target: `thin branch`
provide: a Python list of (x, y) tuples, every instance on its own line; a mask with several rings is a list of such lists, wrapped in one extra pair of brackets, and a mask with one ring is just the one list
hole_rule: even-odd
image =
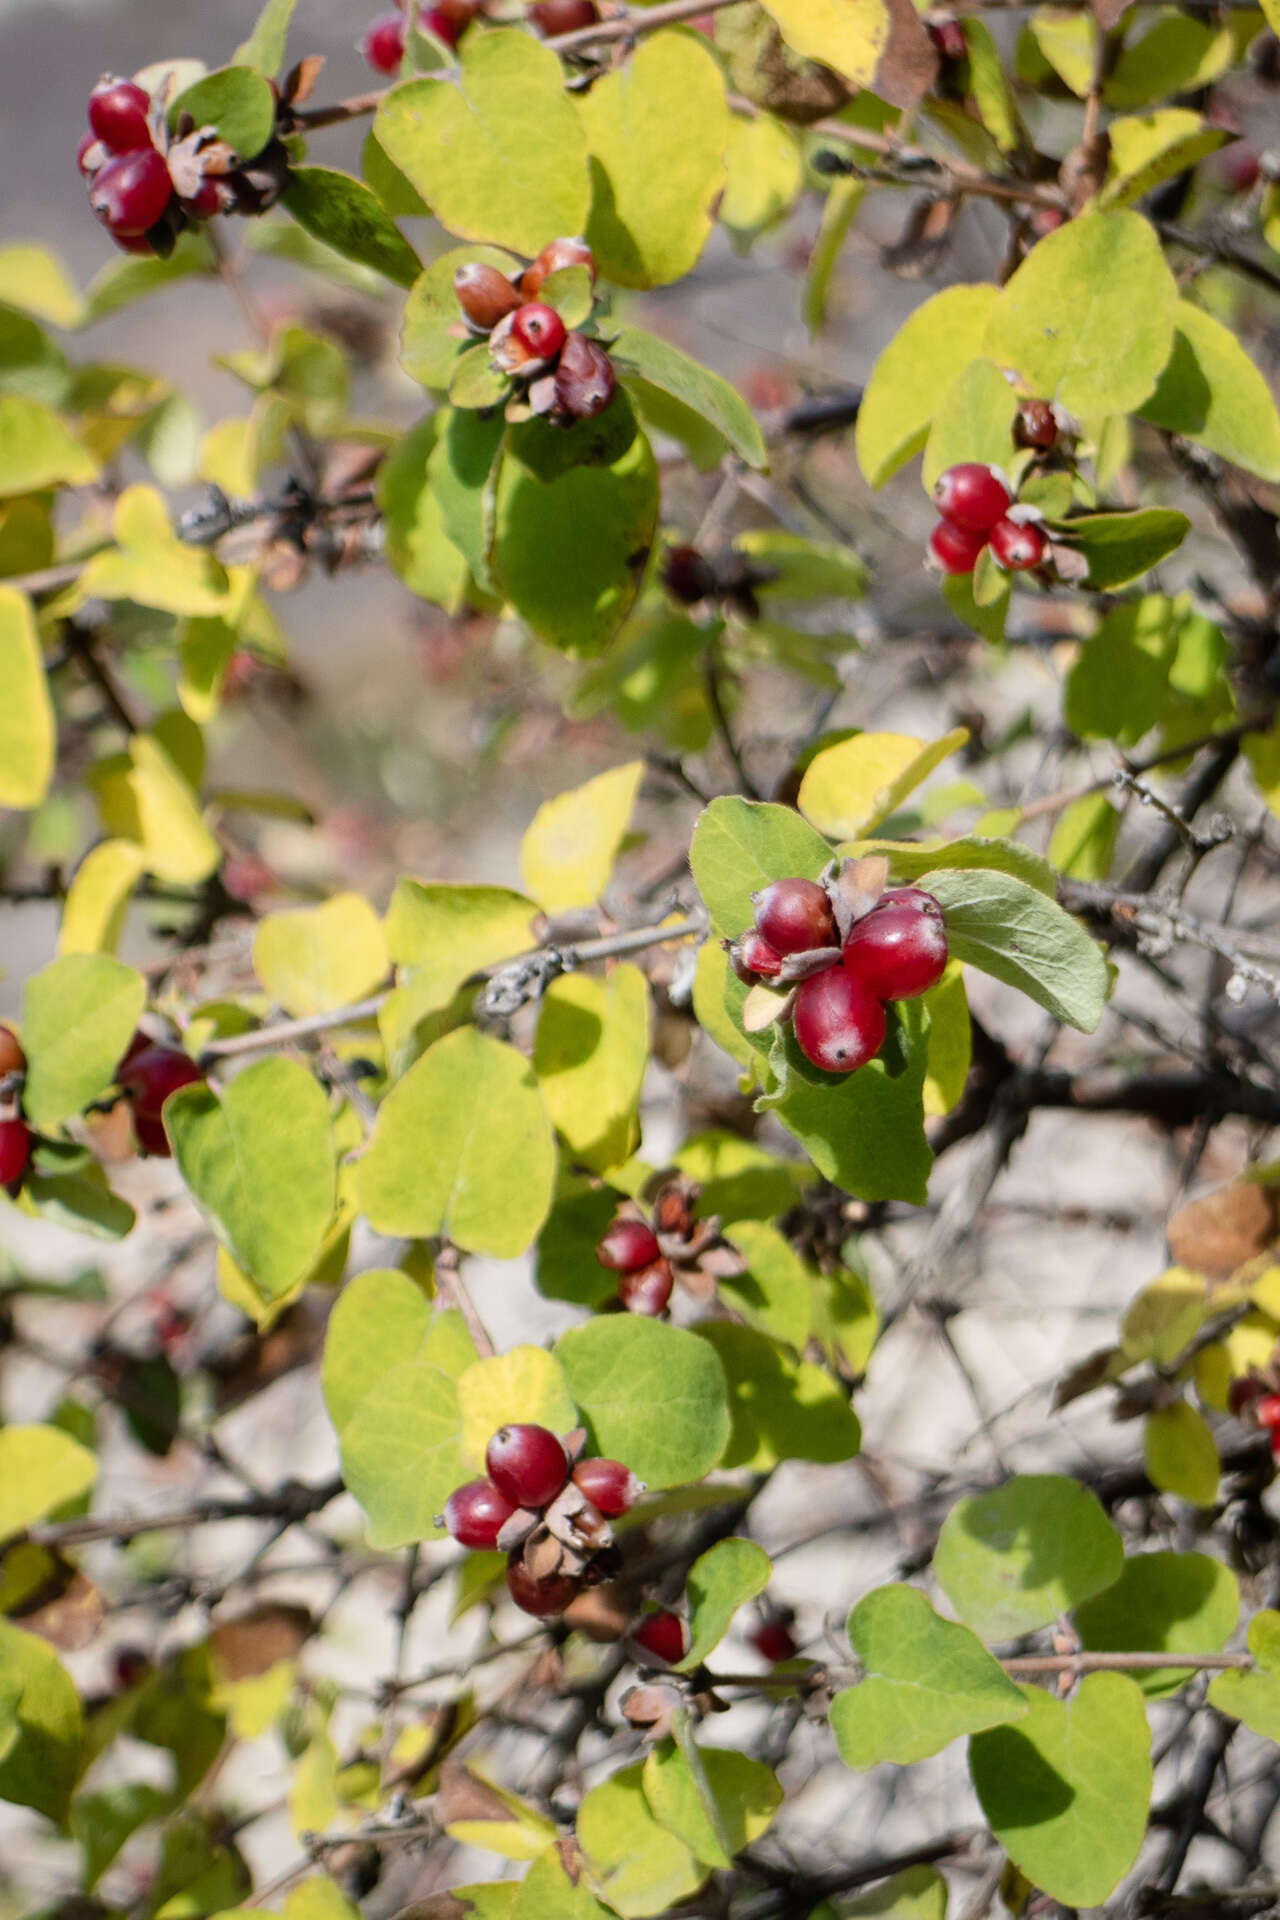
[(125, 1543), (148, 1533), (182, 1530), (225, 1521), (272, 1519), (294, 1524), (319, 1511), (345, 1492), (344, 1482), (337, 1477), (313, 1486), (290, 1480), (276, 1492), (239, 1499), (205, 1499), (139, 1516), (92, 1516), (31, 1528), (27, 1537), (37, 1545), (58, 1548), (105, 1540)]

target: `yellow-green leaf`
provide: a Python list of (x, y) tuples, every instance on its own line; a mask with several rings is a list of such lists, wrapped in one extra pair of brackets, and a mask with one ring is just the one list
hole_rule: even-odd
[(479, 1359), (461, 1373), (456, 1384), (461, 1422), (461, 1446), (465, 1465), (481, 1470), (488, 1442), (498, 1429), (507, 1423), (535, 1423), (563, 1435), (577, 1425), (577, 1411), (558, 1360), (543, 1348), (521, 1344), (507, 1353)]
[(766, 0), (767, 8), (788, 44), (798, 53), (833, 69), (854, 86), (871, 87), (890, 34), (890, 15), (885, 0)]
[(862, 733), (819, 752), (809, 764), (801, 784), (797, 804), (806, 818), (829, 837), (848, 839), (867, 832), (889, 817), (940, 763), (968, 740), (968, 730), (958, 727), (936, 742), (928, 743), (907, 735), (888, 733)]
[(109, 839), (92, 848), (77, 869), (67, 893), (58, 938), (58, 953), (116, 953), (126, 910), (146, 864), (142, 848), (132, 840)]
[(0, 1541), (22, 1531), (63, 1504), (78, 1497), (92, 1485), (97, 1475), (96, 1455), (61, 1429), (47, 1425), (12, 1425), (0, 1429)]
[(546, 911), (553, 913), (593, 904), (603, 894), (628, 825), (644, 771), (643, 761), (635, 761), (610, 770), (542, 804), (521, 842), (521, 870), (526, 889)]
[(17, 393), (0, 394), (0, 496), (25, 494), (60, 485), (84, 485), (98, 479), (100, 469), (97, 461), (56, 412), (44, 405)]
[(31, 808), (43, 801), (53, 772), (55, 753), (55, 720), (33, 613), (28, 599), (13, 588), (0, 586), (0, 684), (3, 688), (3, 702), (0, 706), (0, 807)]
[(565, 1139), (576, 1161), (601, 1172), (625, 1160), (638, 1142), (637, 1107), (649, 1053), (649, 1000), (646, 976), (634, 965), (618, 965), (606, 978), (573, 972), (552, 982), (543, 999), (534, 1050), (534, 1066), (551, 1121)]
[(289, 1015), (300, 1016), (336, 1010), (368, 996), (384, 981), (389, 964), (382, 922), (364, 896), (345, 892), (316, 907), (267, 914), (258, 926), (253, 945), (253, 966), (266, 993)]
[(1149, 1477), (1156, 1486), (1202, 1508), (1212, 1506), (1217, 1498), (1221, 1468), (1215, 1442), (1203, 1415), (1187, 1402), (1181, 1401), (1147, 1415), (1144, 1427), (1144, 1459)]

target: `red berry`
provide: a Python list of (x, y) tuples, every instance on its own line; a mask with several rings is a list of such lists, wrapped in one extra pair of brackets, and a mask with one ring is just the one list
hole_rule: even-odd
[(800, 878), (787, 878), (773, 883), (752, 895), (756, 930), (776, 953), (783, 955), (839, 944), (833, 912), (825, 889), (816, 882)]
[(618, 1291), (620, 1302), (628, 1311), (647, 1317), (657, 1317), (665, 1308), (673, 1292), (674, 1277), (669, 1262), (664, 1258), (659, 1258), (646, 1267), (621, 1275)]
[(125, 252), (142, 256), (153, 256), (156, 250), (148, 236), (144, 234), (125, 234), (109, 228), (110, 236), (116, 246)]
[(374, 20), (359, 43), (359, 50), (373, 70), (389, 77), (399, 72), (406, 48), (406, 27), (398, 12), (380, 16)]
[(933, 488), (933, 499), (942, 517), (954, 526), (971, 533), (986, 533), (1007, 511), (1011, 501), (1008, 490), (994, 470), (980, 463), (968, 462), (951, 467), (940, 476)]
[(496, 1489), (517, 1507), (541, 1508), (555, 1499), (568, 1478), (569, 1462), (562, 1443), (554, 1433), (539, 1424), (506, 1424), (490, 1439), (485, 1458), (486, 1470)]
[(482, 1550), (496, 1549), (499, 1532), (517, 1508), (487, 1479), (480, 1478), (468, 1483), (455, 1490), (445, 1503), (443, 1519), (449, 1534), (464, 1547)]
[(172, 1149), (162, 1121), (159, 1117), (140, 1114), (135, 1111), (133, 1117), (134, 1131), (138, 1146), (142, 1153), (150, 1157), (171, 1157)]
[(623, 1217), (614, 1220), (597, 1244), (596, 1253), (601, 1265), (613, 1271), (629, 1272), (646, 1266), (660, 1257), (659, 1243), (652, 1229), (640, 1220)]
[(152, 147), (125, 153), (108, 161), (96, 174), (90, 187), (90, 203), (96, 216), (108, 226), (116, 238), (142, 236), (162, 218), (172, 197), (172, 182), (164, 158)]
[(932, 562), (946, 575), (965, 575), (972, 572), (979, 556), (987, 543), (987, 534), (964, 531), (943, 519), (934, 528), (929, 540), (929, 551)]
[(608, 1459), (594, 1458), (581, 1461), (573, 1468), (572, 1479), (578, 1488), (604, 1516), (611, 1518), (626, 1514), (644, 1490), (644, 1486), (624, 1463)]
[(0, 1025), (0, 1081), (12, 1074), (25, 1072), (27, 1063), (25, 1054), (15, 1034), (7, 1027)]
[(927, 22), (927, 30), (941, 59), (948, 62), (958, 61), (967, 57), (968, 49), (962, 26), (955, 20)]
[(750, 985), (758, 978), (773, 979), (781, 972), (783, 959), (756, 930), (750, 929), (729, 948), (730, 964), (739, 978)]
[(106, 77), (95, 86), (89, 97), (88, 118), (93, 133), (112, 153), (119, 154), (152, 146), (152, 136), (148, 118), (151, 101), (146, 91), (134, 82), (124, 79)]
[(785, 1623), (780, 1620), (770, 1620), (761, 1624), (752, 1636), (752, 1644), (760, 1655), (774, 1664), (795, 1658), (798, 1651), (795, 1640)]
[(0, 1119), (0, 1186), (15, 1191), (27, 1168), (31, 1152), (31, 1136), (24, 1122), (16, 1118)]
[(1008, 519), (1000, 519), (991, 529), (989, 539), (992, 555), (1000, 565), (1008, 570), (1023, 571), (1039, 565), (1044, 556), (1046, 541), (1042, 530), (1036, 524), (1020, 524)]
[(1240, 194), (1249, 192), (1257, 183), (1261, 174), (1261, 160), (1257, 149), (1246, 141), (1238, 141), (1218, 153), (1216, 167), (1222, 184), (1231, 192)]
[(511, 338), (522, 348), (527, 359), (550, 360), (557, 355), (565, 342), (566, 334), (564, 323), (555, 309), (541, 302), (525, 303), (513, 313), (511, 323)]
[(687, 1646), (686, 1626), (678, 1615), (669, 1611), (659, 1611), (649, 1615), (634, 1629), (632, 1637), (636, 1645), (662, 1665), (673, 1665), (684, 1657)]
[(1030, 223), (1033, 232), (1037, 238), (1043, 238), (1060, 228), (1065, 222), (1066, 214), (1058, 208), (1036, 208)]
[(509, 313), (513, 312), (521, 305), (521, 295), (506, 277), (496, 268), (479, 262), (470, 262), (458, 268), (454, 276), (455, 293), (466, 318), (482, 330), (488, 331)]
[(852, 927), (844, 948), (843, 965), (872, 995), (882, 1001), (911, 999), (936, 985), (947, 965), (948, 945), (940, 910), (922, 911), (907, 903), (881, 903)]
[(214, 176), (207, 176), (202, 181), (196, 195), (179, 200), (184, 212), (197, 219), (206, 219), (230, 210), (234, 202), (234, 192), (228, 184)]
[(877, 997), (861, 980), (842, 966), (834, 966), (804, 980), (798, 988), (793, 1014), (793, 1031), (803, 1054), (815, 1065), (833, 1073), (850, 1073), (874, 1058), (883, 1043), (886, 1023), (884, 1008)]
[(135, 1113), (139, 1118), (158, 1121), (166, 1099), (181, 1087), (203, 1081), (204, 1076), (189, 1055), (179, 1048), (152, 1044), (134, 1053), (133, 1048), (117, 1072), (117, 1083), (127, 1091), (134, 1104)]
[(1280, 1425), (1268, 1428), (1271, 1450), (1274, 1458), (1280, 1459)]
[(1058, 425), (1050, 402), (1042, 400), (1028, 400), (1021, 405), (1015, 424), (1015, 437), (1020, 445), (1044, 451), (1052, 449), (1058, 439)]
[(616, 390), (616, 375), (608, 353), (600, 344), (576, 331), (570, 331), (561, 350), (555, 374), (555, 396), (558, 410), (575, 420), (595, 417), (609, 406)]
[(473, 9), (441, 4), (433, 6), (423, 11), (421, 21), (422, 28), (451, 48), (456, 47), (462, 33), (473, 17)]
[(1273, 1429), (1280, 1426), (1280, 1393), (1263, 1393), (1257, 1400), (1255, 1409), (1256, 1417), (1262, 1426)]
[(528, 9), (528, 18), (540, 34), (552, 38), (594, 25), (600, 19), (594, 0), (536, 0)]
[[(521, 281), (521, 291), (526, 302), (536, 300), (544, 280), (551, 274), (574, 265), (585, 265), (589, 270), (593, 284), (596, 276), (595, 257), (585, 240), (577, 236), (559, 238), (548, 244), (524, 272)], [(598, 17), (593, 0), (585, 0), (590, 9), (592, 22)], [(583, 4), (584, 0), (565, 0), (565, 4), (576, 6)], [(555, 32), (567, 31), (571, 29), (560, 27)], [(534, 15), (539, 11), (536, 7), (530, 10)]]
[(714, 571), (709, 561), (694, 546), (682, 545), (669, 549), (663, 562), (663, 579), (668, 591), (683, 604), (693, 605), (705, 598), (714, 591), (716, 583)]
[(520, 1556), (521, 1549), (515, 1549), (508, 1562), (506, 1579), (509, 1592), (516, 1605), (529, 1614), (540, 1617), (562, 1613), (581, 1591), (582, 1582), (578, 1576), (556, 1573), (537, 1579), (529, 1572)]

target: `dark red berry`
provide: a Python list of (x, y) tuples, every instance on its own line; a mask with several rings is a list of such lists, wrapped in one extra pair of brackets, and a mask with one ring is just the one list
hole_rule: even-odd
[(397, 12), (380, 16), (372, 22), (359, 44), (359, 50), (374, 72), (388, 76), (399, 73), (406, 46), (406, 29), (404, 21)]
[(992, 555), (1001, 566), (1007, 570), (1024, 571), (1039, 565), (1044, 557), (1046, 543), (1044, 534), (1036, 524), (1020, 524), (1008, 519), (1001, 519), (992, 527), (989, 538)]
[(672, 1665), (682, 1659), (687, 1649), (687, 1638), (685, 1624), (678, 1615), (669, 1611), (658, 1611), (647, 1616), (634, 1629), (632, 1637), (637, 1647), (662, 1665)]
[(685, 605), (696, 604), (714, 591), (716, 580), (714, 571), (709, 561), (693, 546), (681, 545), (669, 549), (663, 562), (663, 580), (669, 592)]
[(474, 16), (474, 8), (440, 3), (424, 10), (421, 16), (421, 26), (428, 32), (451, 48), (456, 47), (463, 32)]
[(756, 930), (750, 929), (729, 948), (730, 962), (737, 976), (749, 985), (759, 978), (773, 979), (781, 972), (783, 959)]
[(905, 902), (882, 903), (852, 926), (843, 953), (844, 966), (878, 1001), (903, 1000), (919, 996), (938, 982), (947, 964), (948, 944), (940, 912), (924, 912)]
[(151, 1664), (145, 1651), (139, 1648), (127, 1646), (118, 1650), (114, 1657), (113, 1670), (116, 1687), (122, 1691), (130, 1689), (139, 1683), (149, 1672)]
[[(574, 265), (583, 265), (588, 268), (593, 284), (596, 276), (596, 266), (593, 252), (583, 238), (574, 236), (559, 238), (549, 243), (524, 272), (521, 281), (521, 291), (526, 301), (537, 300), (544, 280), (551, 274)], [(585, 0), (585, 4), (590, 6), (592, 22), (598, 17), (592, 0)], [(584, 0), (566, 0), (567, 4), (576, 6), (584, 3)], [(557, 27), (556, 32), (570, 30)]]
[(644, 1489), (644, 1485), (624, 1463), (608, 1459), (594, 1458), (577, 1462), (572, 1474), (573, 1482), (606, 1518), (617, 1517), (628, 1512)]
[(153, 142), (148, 117), (151, 105), (150, 96), (134, 82), (118, 78), (104, 78), (93, 88), (88, 101), (88, 120), (93, 133), (114, 155), (152, 146)]
[(506, 1579), (509, 1592), (516, 1605), (529, 1614), (539, 1617), (561, 1614), (578, 1595), (583, 1581), (576, 1575), (556, 1573), (537, 1579), (529, 1572), (520, 1555), (520, 1549), (515, 1549), (508, 1562)]
[(576, 331), (570, 331), (561, 350), (555, 374), (555, 393), (557, 409), (574, 420), (592, 418), (604, 411), (612, 401), (616, 390), (616, 375), (608, 353), (600, 344)]
[(213, 176), (207, 176), (201, 183), (195, 195), (179, 201), (184, 212), (197, 219), (207, 219), (231, 210), (234, 203), (234, 190), (225, 182)]
[(140, 1114), (135, 1111), (133, 1117), (134, 1131), (138, 1146), (142, 1153), (150, 1157), (171, 1157), (172, 1149), (161, 1117)]
[(761, 1656), (773, 1663), (794, 1659), (798, 1651), (795, 1640), (786, 1624), (780, 1620), (768, 1620), (761, 1624), (752, 1635), (752, 1644)]
[(27, 1064), (26, 1056), (15, 1034), (7, 1027), (0, 1025), (0, 1081), (12, 1074), (25, 1072)]
[(481, 1550), (493, 1550), (497, 1545), (499, 1532), (517, 1508), (490, 1480), (481, 1478), (470, 1482), (455, 1490), (446, 1502), (443, 1515), (444, 1523), (450, 1535), (465, 1547)]
[(15, 1191), (25, 1173), (31, 1154), (31, 1136), (24, 1122), (16, 1118), (0, 1119), (0, 1186)]
[(204, 1075), (189, 1055), (179, 1048), (152, 1044), (135, 1053), (131, 1052), (117, 1072), (117, 1083), (126, 1090), (133, 1102), (136, 1116), (158, 1121), (166, 1099), (181, 1087), (203, 1081)]
[(673, 1291), (674, 1277), (669, 1262), (664, 1258), (659, 1258), (646, 1267), (623, 1274), (620, 1279), (618, 1293), (621, 1303), (628, 1311), (647, 1317), (657, 1317), (666, 1307)]
[(541, 302), (526, 302), (514, 311), (511, 321), (511, 339), (522, 348), (527, 359), (550, 360), (557, 355), (565, 342), (566, 334), (564, 323), (555, 309)]
[(968, 532), (987, 532), (1007, 511), (1011, 501), (1008, 489), (998, 475), (988, 466), (973, 461), (952, 466), (940, 476), (933, 488), (933, 499), (942, 517), (956, 527)]
[(804, 980), (798, 987), (793, 1013), (793, 1031), (803, 1054), (815, 1065), (833, 1073), (850, 1073), (874, 1058), (884, 1041), (886, 1020), (881, 1001), (864, 983), (843, 966), (834, 966)]
[(152, 147), (126, 153), (108, 161), (96, 174), (90, 188), (90, 203), (97, 217), (111, 229), (114, 237), (142, 236), (162, 218), (172, 197), (172, 182), (164, 158)]
[(947, 62), (953, 62), (966, 58), (968, 50), (963, 29), (958, 21), (953, 20), (927, 22), (927, 30), (941, 59)]
[(1237, 141), (1216, 156), (1216, 168), (1219, 178), (1228, 191), (1239, 194), (1247, 193), (1256, 185), (1261, 175), (1261, 158), (1256, 148), (1244, 141)]
[(110, 236), (116, 246), (127, 253), (144, 256), (154, 255), (156, 250), (147, 234), (126, 234), (109, 228)]
[(576, 31), (595, 24), (600, 17), (594, 0), (536, 0), (528, 9), (528, 18), (539, 33), (549, 38)]
[(1263, 1393), (1258, 1399), (1255, 1408), (1255, 1414), (1261, 1426), (1269, 1428), (1280, 1427), (1280, 1393)]
[(564, 1486), (569, 1474), (569, 1461), (560, 1439), (547, 1428), (530, 1423), (504, 1425), (490, 1440), (485, 1457), (486, 1470), (496, 1489), (517, 1507), (541, 1508), (551, 1502)]
[(783, 955), (839, 944), (833, 912), (825, 889), (816, 882), (798, 877), (776, 881), (752, 895), (756, 930), (776, 953)]
[(454, 276), (455, 293), (466, 318), (479, 328), (486, 332), (521, 305), (521, 295), (507, 278), (496, 268), (479, 262), (470, 262), (457, 269)]
[(1015, 438), (1020, 445), (1044, 451), (1052, 449), (1058, 439), (1058, 425), (1050, 402), (1042, 400), (1029, 400), (1022, 403), (1015, 424)]
[(965, 575), (971, 573), (987, 541), (987, 534), (967, 532), (942, 519), (934, 528), (929, 540), (929, 551), (932, 562), (944, 573), (950, 575)]
[(597, 1244), (596, 1253), (601, 1265), (613, 1271), (628, 1272), (648, 1265), (660, 1256), (658, 1240), (652, 1229), (642, 1221), (624, 1217), (614, 1220)]

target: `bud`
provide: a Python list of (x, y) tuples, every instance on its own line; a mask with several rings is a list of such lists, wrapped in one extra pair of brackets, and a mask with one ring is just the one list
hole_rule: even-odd
[(616, 387), (616, 378), (611, 360), (602, 346), (575, 331), (570, 331), (561, 352), (555, 376), (557, 407), (572, 420), (591, 418), (603, 412), (612, 401)]
[(579, 237), (563, 237), (549, 243), (525, 271), (520, 282), (525, 301), (537, 300), (543, 282), (549, 275), (575, 265), (583, 265), (588, 268), (593, 285), (596, 277), (596, 266), (593, 253), (585, 240)]
[(521, 305), (521, 296), (517, 290), (497, 268), (478, 262), (472, 262), (459, 267), (454, 276), (455, 292), (466, 319), (481, 331), (487, 332)]

